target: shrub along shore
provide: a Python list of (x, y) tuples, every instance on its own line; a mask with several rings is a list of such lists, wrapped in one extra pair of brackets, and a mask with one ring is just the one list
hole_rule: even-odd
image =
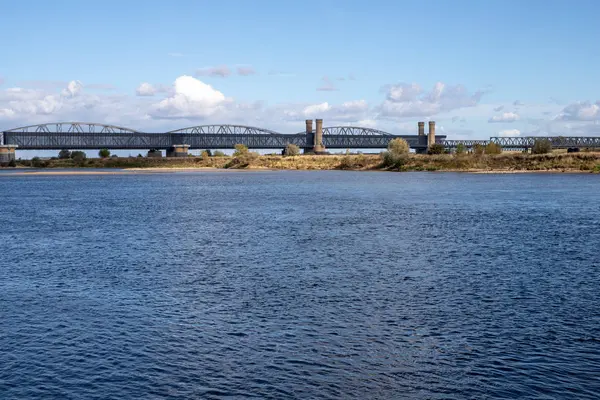
[(381, 154), (317, 155), (298, 155), (294, 156), (264, 155), (249, 152), (232, 156), (209, 156), (173, 158), (121, 157), (79, 159), (17, 160), (16, 167), (53, 168), (108, 168), (131, 169), (171, 169), (182, 168), (253, 169), (308, 170), (378, 170), (401, 171), (453, 171), (476, 172), (537, 172), (541, 171), (564, 172), (600, 172), (600, 153), (585, 152), (577, 153), (553, 153), (536, 155), (523, 153), (477, 154), (472, 153), (424, 155), (411, 154), (395, 155), (388, 152)]
[(233, 155), (227, 156), (219, 151), (212, 152), (205, 150), (198, 156), (168, 158), (150, 157), (110, 157), (110, 151), (104, 148), (98, 152), (99, 158), (87, 159), (86, 154), (80, 151), (62, 150), (57, 157), (49, 160), (42, 160), (36, 157), (31, 160), (20, 160), (11, 166), (42, 168), (108, 168), (131, 169), (173, 169), (177, 168), (250, 169), (313, 170), (377, 170), (400, 171), (454, 171), (477, 172), (522, 172), (533, 171), (576, 172), (600, 172), (600, 153), (585, 152), (581, 153), (553, 153), (550, 144), (547, 140), (539, 140), (531, 150), (537, 154), (519, 153), (502, 153), (502, 149), (495, 143), (474, 147), (471, 152), (466, 152), (464, 148), (457, 148), (453, 154), (444, 154), (444, 148), (438, 144), (431, 146), (427, 155), (411, 154), (408, 143), (400, 138), (391, 141), (386, 151), (379, 154), (314, 155), (299, 155), (300, 149), (291, 143), (284, 151), (284, 155), (262, 155), (249, 151), (246, 146), (237, 143)]

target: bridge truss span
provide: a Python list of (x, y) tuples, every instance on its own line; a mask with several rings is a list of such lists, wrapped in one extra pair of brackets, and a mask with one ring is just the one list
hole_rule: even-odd
[(132, 129), (119, 126), (105, 124), (81, 122), (59, 122), (57, 123), (50, 123), (26, 126), (4, 131), (6, 133), (11, 133), (15, 132), (22, 133), (71, 133), (75, 134), (88, 133), (140, 133), (137, 131)]
[(204, 135), (208, 134), (229, 135), (282, 135), (280, 133), (266, 129), (256, 127), (240, 125), (203, 125), (201, 126), (195, 126), (166, 132), (169, 134), (189, 134)]
[(600, 148), (600, 137), (589, 137), (567, 136), (539, 137), (531, 136), (526, 137), (491, 137), (490, 141), (494, 142), (500, 145), (504, 148), (532, 148), (537, 140), (549, 140), (553, 148)]
[(338, 126), (334, 127), (323, 127), (323, 135), (354, 136), (383, 136), (390, 137), (395, 135), (386, 132), (370, 128), (351, 126)]
[(466, 148), (472, 148), (477, 145), (485, 146), (491, 142), (487, 140), (442, 140), (437, 143), (441, 143), (444, 147), (450, 149), (458, 147), (460, 145), (464, 146)]

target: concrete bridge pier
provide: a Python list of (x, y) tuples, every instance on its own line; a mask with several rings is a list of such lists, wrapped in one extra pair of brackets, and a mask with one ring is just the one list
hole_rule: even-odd
[(325, 146), (323, 144), (323, 119), (316, 119), (316, 126), (314, 132), (312, 127), (313, 121), (311, 120), (306, 120), (306, 146), (304, 149), (304, 153), (327, 154)]
[(0, 165), (4, 166), (8, 165), (11, 161), (15, 161), (16, 159), (15, 155), (15, 151), (18, 146), (12, 145), (0, 145)]
[(323, 120), (321, 119), (316, 119), (316, 127), (314, 137), (314, 141), (313, 150), (315, 154), (324, 154), (326, 153), (326, 149), (324, 145), (323, 144)]
[(308, 120), (308, 118), (305, 122), (306, 126), (305, 130), (306, 136), (306, 146), (304, 149), (304, 153), (308, 153), (313, 151), (314, 143), (314, 138), (315, 134), (312, 127), (313, 125), (313, 120)]
[(177, 144), (168, 149), (167, 150), (166, 156), (169, 157), (186, 157), (188, 156), (188, 152), (190, 145), (184, 144)]
[(425, 126), (424, 128), (425, 123), (423, 122), (418, 122), (418, 136), (425, 136)]
[(435, 121), (429, 121), (429, 128), (427, 144), (427, 148), (430, 149), (433, 144), (435, 144)]

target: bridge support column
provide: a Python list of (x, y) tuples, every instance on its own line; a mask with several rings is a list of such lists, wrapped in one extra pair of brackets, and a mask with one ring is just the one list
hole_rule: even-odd
[(432, 145), (435, 144), (435, 121), (429, 121), (429, 128), (427, 145), (428, 149), (431, 148)]
[(424, 128), (425, 123), (423, 122), (418, 122), (418, 135), (421, 136), (425, 136), (425, 126)]
[(174, 145), (170, 148), (167, 151), (167, 157), (187, 157), (188, 155), (188, 150), (190, 146), (185, 144), (180, 144), (182, 145), (177, 144), (179, 145)]
[(313, 124), (313, 120), (312, 120), (306, 119), (308, 120), (305, 120), (306, 127), (305, 131), (306, 135), (306, 147), (305, 147), (303, 152), (308, 153), (313, 151), (314, 143), (314, 138), (315, 134), (314, 134), (312, 126)]
[(16, 160), (15, 153), (15, 149), (19, 146), (13, 145), (0, 145), (0, 165), (5, 166), (7, 166), (11, 161), (15, 161)]
[(324, 145), (323, 144), (323, 129), (322, 131), (323, 124), (323, 120), (321, 119), (316, 119), (316, 127), (314, 137), (314, 141), (313, 150), (315, 154), (322, 154), (326, 153), (326, 149)]

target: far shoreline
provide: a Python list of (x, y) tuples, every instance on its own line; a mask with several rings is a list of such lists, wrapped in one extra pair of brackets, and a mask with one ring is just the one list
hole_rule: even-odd
[(484, 174), (560, 173), (558, 174), (600, 173), (600, 153), (591, 152), (569, 153), (534, 154), (512, 153), (507, 152), (499, 154), (444, 154), (430, 155), (410, 154), (393, 168), (384, 167), (381, 156), (377, 154), (313, 155), (284, 156), (278, 155), (256, 155), (248, 158), (227, 156), (200, 157), (194, 156), (170, 158), (128, 157), (93, 158), (81, 160), (63, 159), (56, 158), (45, 160), (17, 160), (15, 168), (1, 168), (0, 176), (89, 175), (111, 175), (192, 172), (246, 172), (338, 170), (385, 172), (442, 172)]

